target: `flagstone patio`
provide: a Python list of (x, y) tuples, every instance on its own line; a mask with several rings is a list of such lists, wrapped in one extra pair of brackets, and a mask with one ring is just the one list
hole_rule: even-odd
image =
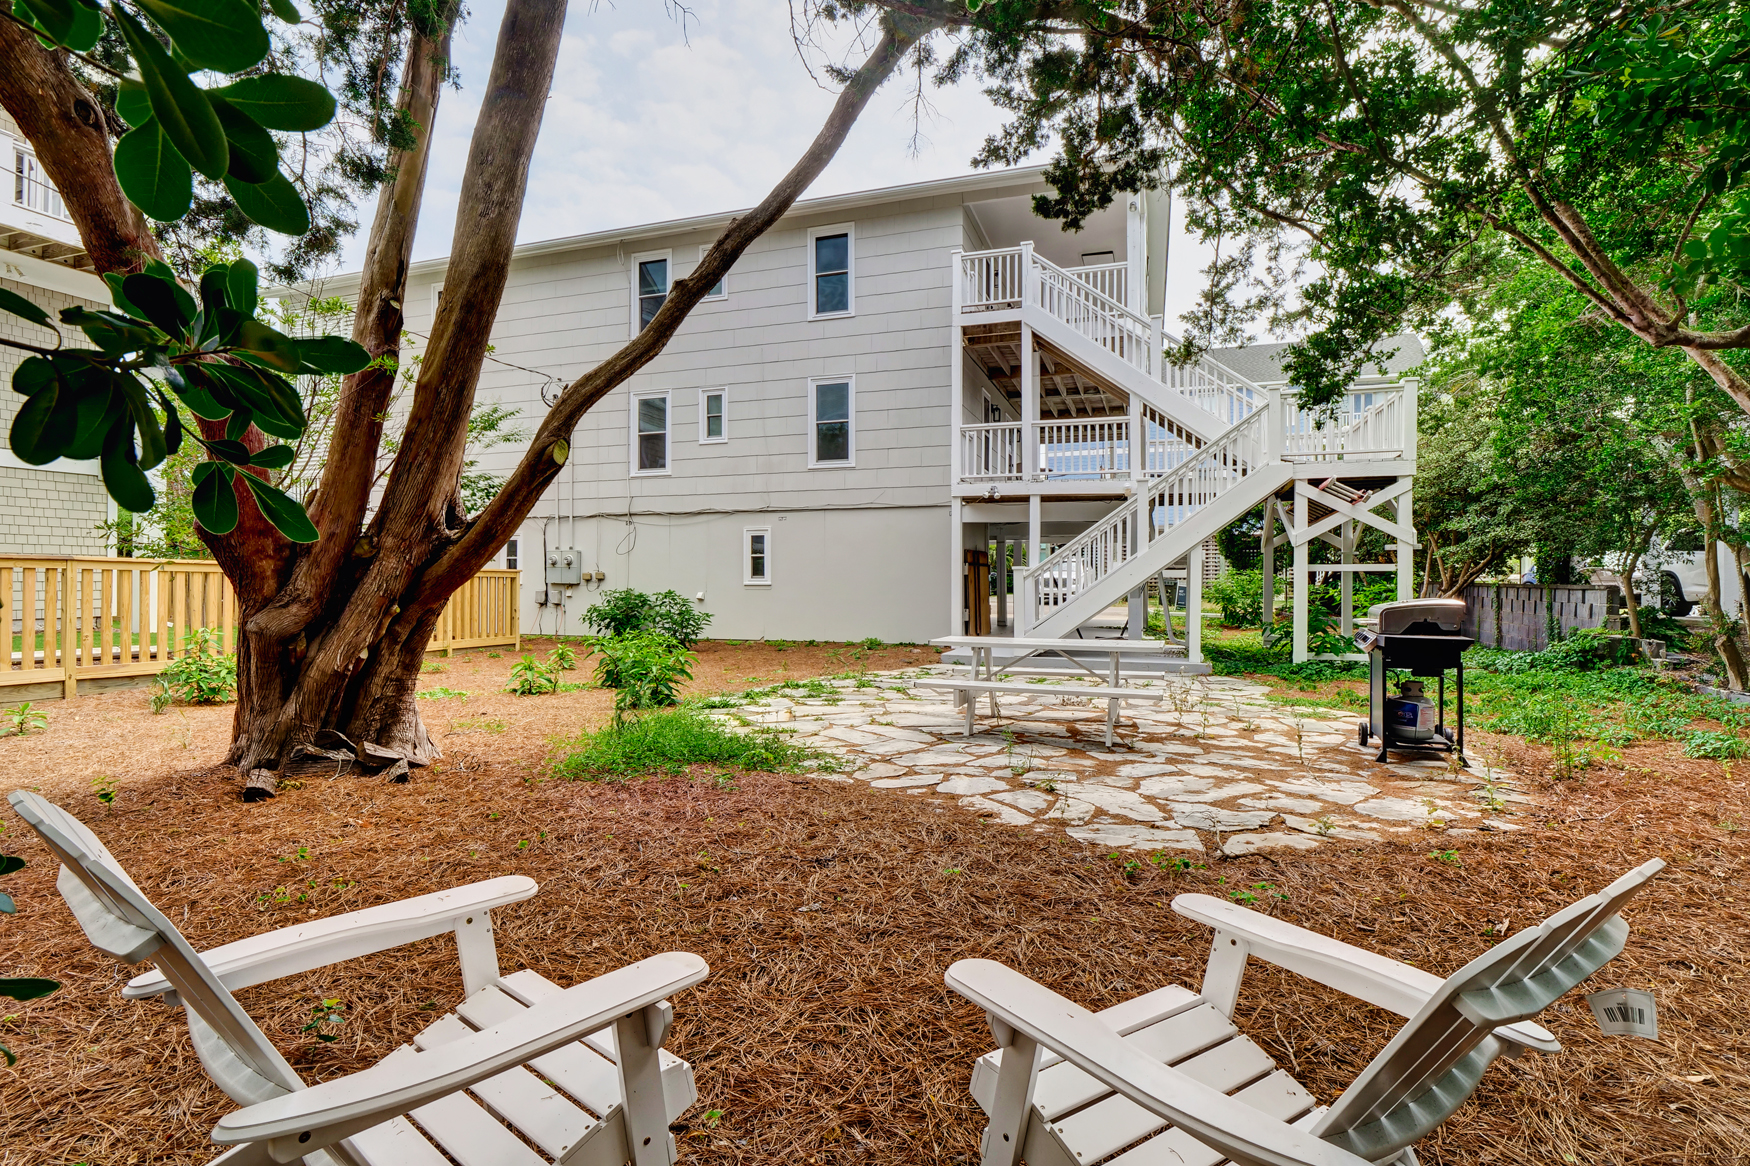
[(1271, 848), (1315, 849), (1325, 844), (1377, 842), (1392, 834), (1432, 828), (1450, 833), (1517, 830), (1512, 818), (1536, 801), (1522, 792), (1515, 777), (1473, 754), (1469, 770), (1435, 758), (1377, 763), (1356, 741), (1357, 714), (1271, 703), (1265, 687), (1235, 677), (1168, 677), (1135, 681), (1136, 688), (1164, 690), (1160, 703), (1127, 702), (1113, 748), (1103, 746), (1105, 706), (1077, 693), (1077, 681), (1040, 677), (1037, 692), (998, 697), (999, 718), (990, 718), (989, 697), (981, 697), (975, 735), (963, 736), (964, 715), (938, 693), (909, 687), (913, 679), (964, 674), (949, 666), (929, 667), (814, 683), (788, 697), (767, 695), (711, 714), (734, 725), (774, 727), (846, 760), (845, 780), (900, 794), (946, 797), (994, 822), (1063, 831), (1075, 839), (1115, 848), (1244, 854)]

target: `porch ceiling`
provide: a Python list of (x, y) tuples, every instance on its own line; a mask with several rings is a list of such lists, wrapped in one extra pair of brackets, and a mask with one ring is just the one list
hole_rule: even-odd
[[(1041, 419), (1126, 416), (1129, 396), (1119, 389), (1104, 384), (1095, 375), (1036, 334), (1033, 342), (1041, 357), (1040, 397)], [(1018, 410), (1022, 396), (1020, 359), (1021, 335), (1018, 323), (973, 325), (964, 329), (965, 345), (970, 356)]]

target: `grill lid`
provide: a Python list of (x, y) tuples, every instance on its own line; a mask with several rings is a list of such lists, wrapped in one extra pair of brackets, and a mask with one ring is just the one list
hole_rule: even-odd
[(1457, 599), (1416, 599), (1374, 605), (1369, 611), (1369, 620), (1379, 635), (1456, 635), (1461, 631), (1466, 609), (1464, 601)]

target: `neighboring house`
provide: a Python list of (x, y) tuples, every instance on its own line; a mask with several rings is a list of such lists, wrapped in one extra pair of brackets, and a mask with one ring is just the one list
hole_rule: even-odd
[[(57, 193), (41, 171), (33, 151), (8, 115), (0, 110), (0, 160), (7, 172), (0, 195), (0, 285), (44, 308), (53, 318), (64, 308), (79, 305), (96, 308), (110, 305), (106, 286), (91, 270), (79, 237)], [(44, 467), (28, 466), (11, 453), (6, 442), (0, 445), (0, 554), (90, 555), (107, 553), (105, 539), (98, 526), (115, 514), (100, 478), (97, 462), (58, 461)], [(0, 426), (8, 430), (22, 398), (10, 389), (13, 372), (27, 353), (0, 346)], [(52, 334), (13, 315), (0, 312), (0, 335), (30, 343), (51, 344)]]
[[(993, 546), (1021, 542), (1009, 628), (1019, 634), (1067, 636), (1193, 553), (1203, 563), (1212, 534), (1274, 492), (1293, 499), (1297, 481), (1330, 479), (1340, 457), (1367, 479), (1409, 479), (1414, 396), (1391, 377), (1377, 378), (1329, 428), (1214, 360), (1179, 369), (1162, 362), (1166, 213), (1160, 195), (1122, 197), (1073, 234), (1032, 215), (1030, 197), (1048, 190), (1037, 169), (1022, 169), (804, 201), (753, 245), (653, 362), (582, 418), (563, 474), (505, 551), (505, 564), (524, 568), (524, 631), (580, 632), (579, 615), (603, 588), (676, 589), (713, 613), (710, 635), (729, 638), (919, 641), (990, 624), (984, 593)], [(625, 344), (734, 216), (728, 213), (518, 246), (478, 392), (537, 421), (543, 398)], [(414, 264), (408, 277), (407, 326), (416, 339), (428, 334), (439, 304), (445, 260)], [(507, 473), (522, 449), (484, 450), (479, 470)], [(357, 276), (326, 281), (320, 293), (353, 298)], [(1330, 515), (1314, 497), (1301, 526)]]

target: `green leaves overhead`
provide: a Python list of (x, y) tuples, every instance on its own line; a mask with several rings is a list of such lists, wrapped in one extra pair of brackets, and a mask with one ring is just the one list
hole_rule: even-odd
[[(105, 488), (118, 505), (135, 513), (151, 509), (156, 500), (151, 474), (188, 436), (201, 443), (209, 458), (194, 474), (196, 514), (204, 528), (216, 534), (228, 533), (237, 524), (239, 489), (247, 490), (261, 514), (288, 539), (307, 542), (319, 537), (300, 503), (258, 475), (286, 469), (296, 456), (292, 445), (278, 444), (254, 451), (244, 441), (252, 427), (288, 443), (302, 439), (308, 424), (301, 395), (285, 374), (332, 375), (355, 371), (369, 362), (363, 348), (342, 337), (292, 339), (256, 317), (259, 275), (252, 263), (242, 261), (211, 266), (199, 281), (199, 300), (180, 285), (167, 265), (153, 261), (143, 273), (105, 276), (116, 310), (65, 309), (60, 322), (82, 330), (95, 348), (65, 347), (26, 358), (13, 373), (12, 388), (24, 398), (13, 418), (8, 441), (14, 453), (29, 465), (44, 465), (59, 459), (98, 459)], [(46, 311), (15, 294), (0, 291), (0, 310), (41, 325), (50, 323)], [(224, 432), (185, 427), (180, 408)]]
[[(270, 38), (257, 4), (250, 0), (137, 0), (136, 8), (156, 27), (148, 27), (133, 13), (114, 5), (101, 11), (91, 0), (15, 0), (15, 12), (38, 32), (43, 44), (83, 52), (95, 47), (103, 31), (104, 11), (114, 21), (139, 73), (119, 82), (116, 112), (132, 129), (118, 141), (114, 162), (118, 180), (127, 198), (153, 219), (170, 222), (187, 214), (193, 198), (192, 170), (226, 185), (241, 212), (254, 223), (283, 234), (302, 235), (311, 229), (308, 204), (279, 166), (279, 149), (272, 132), (303, 133), (321, 129), (333, 119), (337, 101), (322, 85), (300, 77), (272, 74), (247, 77), (208, 92), (189, 76), (204, 71), (234, 74), (257, 67), (269, 55)], [(291, 0), (271, 0), (269, 7), (282, 20), (294, 24), (301, 19)]]
[(114, 151), (114, 165), (119, 184), (129, 200), (152, 218), (161, 221), (172, 221), (186, 214), (192, 202), (193, 188), (191, 167), (171, 143), (156, 120), (148, 115), (140, 126), (121, 136)]
[(269, 50), (269, 38), (255, 7), (240, 0), (134, 0), (169, 35), (181, 54), (199, 68), (231, 73), (251, 68), (265, 58)]
[(300, 77), (277, 74), (266, 74), (242, 79), (214, 92), (267, 129), (289, 132), (311, 132), (329, 124), (336, 110), (335, 98), (319, 84)]

